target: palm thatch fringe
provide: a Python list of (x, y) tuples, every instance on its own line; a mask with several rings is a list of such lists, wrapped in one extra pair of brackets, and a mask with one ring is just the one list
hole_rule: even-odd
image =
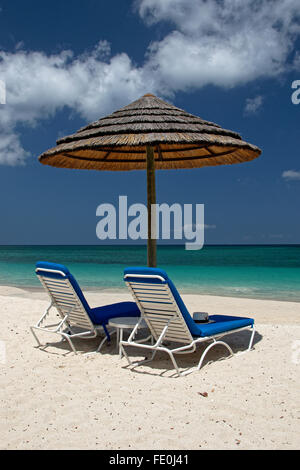
[(245, 161), (249, 161), (259, 156), (261, 152), (259, 148), (244, 141), (238, 133), (224, 129), (214, 123), (204, 120), (170, 104), (165, 102), (153, 95), (148, 94), (108, 116), (100, 119), (80, 129), (74, 134), (62, 138), (57, 141), (57, 146), (43, 153), (39, 158), (42, 163), (58, 167), (69, 168), (107, 170), (129, 170), (146, 168), (146, 149), (149, 145), (154, 147), (154, 160), (156, 169), (189, 168), (239, 163)]

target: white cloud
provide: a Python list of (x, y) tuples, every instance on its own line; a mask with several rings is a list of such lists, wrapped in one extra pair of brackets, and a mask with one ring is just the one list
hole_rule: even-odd
[(175, 26), (176, 30), (172, 31), (161, 41), (152, 43), (149, 53), (147, 66), (155, 70), (163, 86), (167, 85), (174, 91), (201, 87), (207, 84), (230, 87), (264, 77), (276, 77), (293, 65), (288, 63), (289, 55), (292, 50), (295, 39), (300, 32), (299, 13), (299, 0), (272, 0), (272, 7), (269, 1), (244, 0), (243, 2), (236, 0), (197, 0), (138, 0), (137, 7), (140, 15), (149, 24), (161, 21), (167, 21)]
[(42, 52), (28, 52), (21, 50), (12, 53), (0, 52), (0, 76), (6, 84), (6, 104), (1, 106), (0, 119), (0, 163), (9, 163), (13, 165), (23, 160), (29, 154), (23, 150), (15, 130), (17, 124), (36, 126), (40, 120), (54, 116), (57, 110), (66, 107), (77, 112), (87, 120), (96, 119), (133, 100), (153, 87), (144, 75), (143, 70), (134, 66), (127, 54), (119, 54), (109, 58), (110, 51), (108, 43), (101, 41), (90, 53), (86, 53), (78, 57), (74, 57), (71, 51), (64, 51), (59, 54), (49, 56)]
[(261, 107), (263, 102), (263, 97), (259, 95), (253, 98), (248, 98), (246, 101), (245, 110), (245, 114), (256, 114)]
[(25, 160), (30, 154), (24, 150), (20, 142), (18, 134), (11, 130), (7, 130), (4, 132), (0, 132), (0, 164), (14, 165), (23, 164)]
[(292, 170), (287, 170), (282, 173), (282, 177), (286, 180), (290, 181), (293, 180), (300, 180), (300, 171)]
[[(209, 84), (224, 87), (231, 87), (264, 77), (276, 77), (298, 64), (299, 56), (291, 54), (296, 40), (300, 33), (299, 14), (299, 0), (273, 0), (271, 8), (269, 0), (209, 0), (137, 0), (135, 4), (139, 14), (147, 23), (168, 22), (174, 29), (161, 40), (151, 43), (146, 53), (144, 65), (137, 67), (125, 52), (111, 57), (110, 45), (105, 41), (100, 41), (93, 50), (76, 57), (72, 51), (64, 51), (58, 54), (48, 55), (43, 52), (26, 51), (22, 42), (18, 43), (13, 54), (0, 50), (0, 78), (6, 82), (6, 104), (0, 107), (0, 163), (16, 164), (26, 159), (28, 152), (23, 149), (16, 130), (19, 125), (37, 126), (41, 120), (55, 115), (58, 110), (67, 107), (71, 112), (75, 112), (88, 121), (98, 118), (126, 104), (147, 92), (153, 92), (161, 96), (169, 97), (179, 90), (196, 89)], [(253, 109), (259, 107), (258, 101), (247, 104)]]

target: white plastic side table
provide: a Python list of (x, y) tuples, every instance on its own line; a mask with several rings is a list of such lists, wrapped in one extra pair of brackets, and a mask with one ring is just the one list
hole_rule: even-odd
[[(119, 354), (120, 358), (122, 357), (122, 353), (120, 345), (120, 341), (124, 340), (123, 339), (123, 331), (124, 329), (128, 329), (132, 330), (140, 320), (140, 317), (115, 317), (117, 318), (110, 319), (108, 323), (109, 326), (116, 328), (117, 334), (117, 347), (119, 350)], [(146, 324), (145, 320), (142, 320), (139, 326), (139, 328), (147, 328), (147, 324)]]

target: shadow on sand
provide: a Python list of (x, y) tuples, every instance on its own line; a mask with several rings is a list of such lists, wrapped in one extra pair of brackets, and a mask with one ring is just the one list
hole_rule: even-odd
[[(165, 353), (159, 351), (151, 362), (147, 363), (147, 371), (137, 366), (122, 365), (125, 358), (120, 359), (120, 367), (125, 368), (130, 368), (130, 371), (134, 373), (162, 376), (168, 373), (168, 377), (177, 377), (176, 373), (172, 374), (174, 370), (169, 356)], [(251, 332), (246, 330), (226, 335), (225, 340), (231, 348), (235, 354), (240, 353), (247, 350)], [(176, 355), (176, 360), (181, 371), (194, 367), (198, 364), (201, 356), (209, 342), (199, 343), (195, 352), (183, 355)], [(71, 348), (66, 340), (57, 342), (49, 342), (38, 349), (49, 354), (68, 356), (74, 354), (70, 349)], [(99, 337), (94, 339), (77, 339), (73, 340), (79, 354), (89, 355), (95, 353), (99, 344), (103, 337)], [(218, 344), (211, 349), (205, 357), (202, 365), (201, 370), (210, 363), (223, 360), (228, 359), (229, 351), (223, 346)], [(110, 343), (104, 343), (99, 354), (110, 356), (115, 356), (119, 355), (119, 351), (116, 342), (115, 334)], [(147, 356), (141, 354), (141, 349), (132, 346), (125, 348), (132, 362), (144, 360)], [(253, 347), (262, 340), (263, 336), (257, 330), (254, 336)], [(52, 350), (50, 352), (49, 348), (54, 348), (58, 351)]]

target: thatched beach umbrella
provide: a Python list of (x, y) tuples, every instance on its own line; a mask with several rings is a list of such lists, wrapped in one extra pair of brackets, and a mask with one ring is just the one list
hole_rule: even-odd
[(242, 140), (239, 134), (222, 128), (216, 124), (204, 120), (170, 104), (151, 94), (147, 94), (139, 99), (108, 116), (100, 119), (82, 128), (74, 134), (58, 140), (57, 146), (43, 153), (39, 158), (41, 163), (57, 167), (93, 170), (105, 170), (116, 171), (139, 170), (147, 169), (148, 217), (148, 266), (156, 266), (156, 239), (151, 237), (151, 205), (156, 203), (155, 188), (155, 169), (178, 169), (239, 163), (252, 160), (259, 156), (261, 152), (259, 148)]

